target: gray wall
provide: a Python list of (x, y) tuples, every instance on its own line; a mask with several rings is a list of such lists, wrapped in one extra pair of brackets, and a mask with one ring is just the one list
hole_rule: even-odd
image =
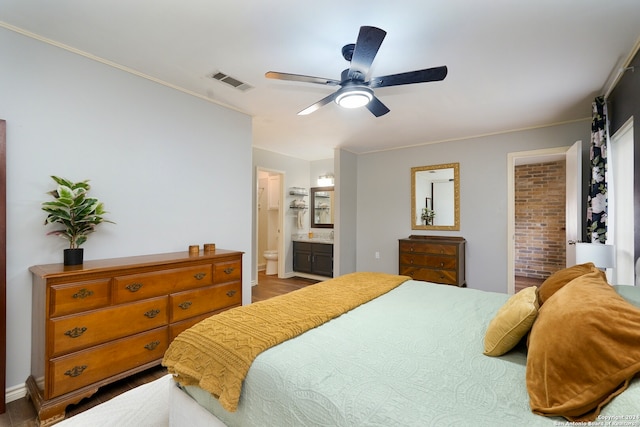
[(359, 200), (357, 195), (359, 191), (358, 170), (358, 157), (354, 154), (347, 151), (337, 149), (335, 153), (335, 163), (337, 172), (336, 181), (336, 221), (334, 253), (334, 276), (350, 273), (358, 270), (357, 261), (358, 228)]
[[(578, 139), (588, 144), (590, 136), (590, 121), (581, 121), (574, 123), (458, 141), (362, 155), (358, 156), (357, 169), (357, 271), (377, 271), (398, 274), (398, 239), (414, 234), (448, 235), (464, 237), (467, 241), (466, 254), (466, 268), (467, 286), (488, 291), (507, 292), (507, 153), (571, 145)], [(461, 228), (459, 232), (411, 230), (410, 167), (437, 164), (460, 162)], [(375, 251), (380, 253), (380, 259), (375, 259)]]
[(45, 193), (55, 187), (49, 175), (59, 175), (75, 180), (91, 179), (93, 195), (104, 201), (110, 218), (118, 224), (103, 224), (84, 246), (86, 260), (188, 250), (188, 245), (215, 242), (217, 247), (244, 251), (243, 288), (245, 302), (250, 301), (251, 217), (251, 121), (249, 117), (89, 59), (0, 28), (0, 117), (7, 120), (7, 384), (8, 390), (21, 388), (30, 372), (31, 316), (31, 277), (28, 269), (31, 265), (61, 262), (66, 241), (45, 234), (44, 214), (39, 205), (49, 197)]

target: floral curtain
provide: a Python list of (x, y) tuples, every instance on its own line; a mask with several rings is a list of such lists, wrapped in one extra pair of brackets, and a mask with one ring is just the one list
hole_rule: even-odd
[(587, 202), (587, 229), (588, 237), (592, 243), (606, 243), (607, 237), (607, 201), (608, 197), (607, 190), (607, 124), (606, 105), (604, 97), (600, 96), (595, 98), (592, 104), (592, 123), (590, 149), (590, 159), (591, 177), (589, 187), (589, 192)]

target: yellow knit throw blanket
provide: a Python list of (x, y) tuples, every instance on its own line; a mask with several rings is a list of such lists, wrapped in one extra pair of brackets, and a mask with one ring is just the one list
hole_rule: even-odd
[(174, 339), (165, 354), (163, 364), (181, 385), (196, 385), (216, 396), (223, 408), (231, 412), (236, 411), (243, 382), (253, 360), (264, 350), (297, 336), (332, 319), (397, 287), (411, 277), (378, 273), (358, 272), (328, 280), (284, 295), (223, 312), (204, 320), (183, 332)]

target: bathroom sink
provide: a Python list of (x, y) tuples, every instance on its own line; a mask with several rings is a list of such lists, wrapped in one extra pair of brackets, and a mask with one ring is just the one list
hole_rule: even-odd
[(316, 237), (309, 239), (309, 241), (320, 243), (328, 243), (333, 244), (333, 239), (327, 238), (314, 238)]
[(293, 240), (305, 242), (312, 242), (319, 243), (332, 244), (334, 243), (333, 239), (329, 238), (319, 237), (314, 237), (310, 238), (305, 236), (304, 237), (300, 237), (293, 239)]

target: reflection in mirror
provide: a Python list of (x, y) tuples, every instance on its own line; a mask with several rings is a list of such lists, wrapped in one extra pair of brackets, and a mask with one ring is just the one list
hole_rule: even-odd
[(334, 228), (334, 186), (328, 186), (326, 187), (319, 187), (311, 188), (311, 228)]
[(460, 185), (459, 176), (459, 163), (415, 167), (411, 168), (412, 180), (411, 195), (412, 199), (411, 214), (411, 229), (440, 230), (460, 230), (459, 216), (460, 212), (459, 189)]

